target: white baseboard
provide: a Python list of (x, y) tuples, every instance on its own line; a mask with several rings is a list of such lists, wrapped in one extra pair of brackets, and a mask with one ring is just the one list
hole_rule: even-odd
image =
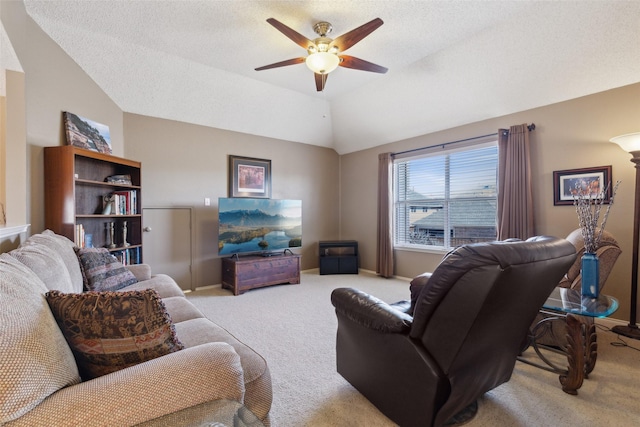
[[(215, 284), (213, 285), (207, 285), (199, 287), (195, 287), (197, 288), (193, 291), (197, 291), (215, 288), (221, 288), (221, 284)], [(191, 290), (183, 290), (184, 294), (185, 293), (193, 292)]]

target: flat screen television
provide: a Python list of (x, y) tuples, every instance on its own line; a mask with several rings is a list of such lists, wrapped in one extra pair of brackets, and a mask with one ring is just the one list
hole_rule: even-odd
[(219, 198), (218, 202), (219, 222), (218, 233), (219, 255), (252, 254), (273, 255), (279, 253), (284, 253), (286, 249), (301, 247), (302, 243), (302, 200), (288, 200), (257, 198)]

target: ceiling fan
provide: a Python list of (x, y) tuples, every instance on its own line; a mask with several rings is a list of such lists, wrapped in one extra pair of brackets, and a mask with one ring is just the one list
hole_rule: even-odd
[(312, 29), (320, 36), (312, 41), (274, 18), (270, 18), (266, 21), (308, 52), (308, 56), (291, 59), (263, 66), (255, 69), (257, 71), (298, 64), (303, 62), (314, 72), (317, 91), (324, 91), (328, 74), (339, 66), (359, 70), (380, 73), (386, 73), (388, 69), (373, 63), (351, 56), (341, 54), (381, 26), (383, 22), (379, 17), (361, 26), (334, 39), (326, 37), (332, 30), (332, 25), (327, 22), (317, 22)]

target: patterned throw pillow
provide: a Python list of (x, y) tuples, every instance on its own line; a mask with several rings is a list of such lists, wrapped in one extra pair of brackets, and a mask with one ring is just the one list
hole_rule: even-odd
[(162, 301), (154, 289), (138, 291), (112, 292), (88, 292), (80, 294), (67, 294), (52, 290), (45, 295), (56, 320), (75, 356), (81, 376), (85, 380), (103, 375), (183, 349), (184, 347), (175, 334), (175, 329)]
[(114, 256), (105, 248), (77, 248), (76, 251), (79, 259), (84, 281), (85, 288), (90, 291), (113, 291), (118, 290), (130, 285), (137, 283), (135, 276)]

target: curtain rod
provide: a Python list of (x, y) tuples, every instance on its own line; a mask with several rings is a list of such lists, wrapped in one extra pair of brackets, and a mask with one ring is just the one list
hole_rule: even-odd
[[(479, 136), (448, 142), (440, 144), (435, 144), (431, 146), (424, 147), (412, 149), (404, 151), (392, 153), (391, 152), (392, 156), (400, 155), (423, 150), (435, 147), (444, 147), (453, 144), (475, 140), (498, 135), (497, 131), (496, 133)], [(534, 122), (530, 125), (527, 125), (527, 129), (532, 132), (536, 127)]]

